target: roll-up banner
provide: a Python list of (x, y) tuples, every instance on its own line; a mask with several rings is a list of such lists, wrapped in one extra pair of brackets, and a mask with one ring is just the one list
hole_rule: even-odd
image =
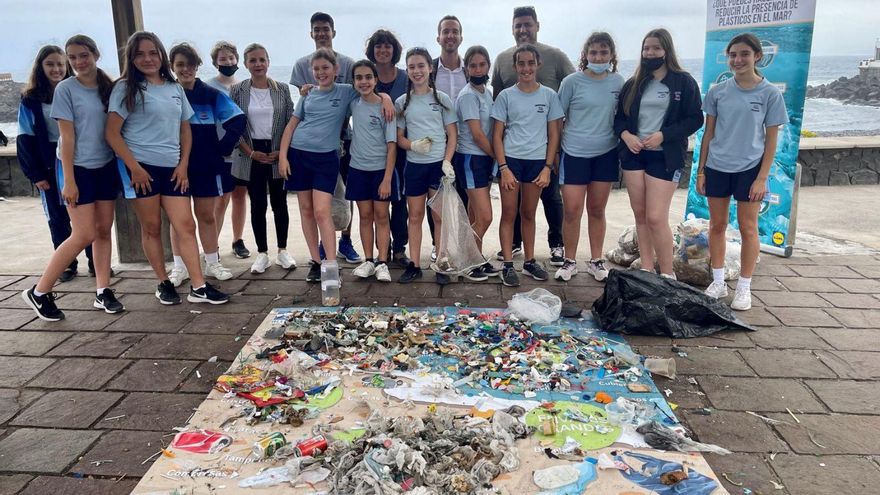
[[(708, 0), (705, 57), (701, 89), (704, 97), (711, 86), (734, 77), (728, 65), (725, 50), (729, 41), (738, 34), (749, 32), (757, 36), (763, 46), (763, 57), (756, 66), (764, 77), (782, 91), (790, 122), (781, 128), (776, 153), (769, 177), (769, 188), (760, 209), (758, 225), (762, 251), (787, 257), (791, 255), (796, 232), (797, 195), (800, 179), (800, 170), (797, 162), (810, 60), (816, 0)], [(696, 192), (696, 172), (691, 175), (685, 218), (709, 218), (707, 199)], [(693, 157), (693, 171), (697, 170), (703, 129), (697, 131)], [(736, 229), (736, 201), (732, 201), (729, 219), (730, 226)]]

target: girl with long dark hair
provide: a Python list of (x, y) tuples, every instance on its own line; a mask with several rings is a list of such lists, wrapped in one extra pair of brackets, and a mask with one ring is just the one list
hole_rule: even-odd
[(50, 116), (57, 121), (60, 136), (56, 164), (57, 184), (63, 186), (59, 194), (54, 191), (49, 201), (58, 201), (66, 205), (72, 226), (72, 233), (56, 250), (37, 284), (22, 294), (25, 302), (36, 311), (40, 318), (49, 321), (64, 319), (64, 314), (55, 306), (51, 290), (54, 282), (84, 248), (92, 245), (97, 287), (96, 296), (93, 306), (108, 313), (119, 313), (125, 309), (110, 288), (112, 244), (111, 229), (114, 218), (115, 202), (120, 190), (120, 180), (113, 153), (104, 138), (107, 106), (113, 82), (96, 64), (100, 54), (94, 40), (84, 35), (76, 35), (68, 40), (65, 46), (67, 60), (75, 70), (76, 76), (60, 82), (55, 89)]
[[(66, 209), (60, 200), (59, 186), (56, 182), (56, 157), (57, 143), (60, 135), (57, 122), (50, 115), (55, 88), (59, 82), (71, 76), (73, 72), (63, 50), (56, 45), (46, 45), (39, 50), (29, 75), (28, 82), (23, 91), (18, 112), (18, 132), (16, 144), (18, 162), (24, 174), (40, 192), (41, 199), (48, 224), (53, 245), (56, 250), (71, 234), (71, 222)], [(78, 263), (75, 258), (59, 277), (59, 282), (67, 282), (73, 279), (77, 273)], [(91, 246), (86, 248), (90, 275), (94, 273)]]
[(224, 304), (230, 298), (206, 282), (201, 267), (195, 233), (195, 223), (190, 205), (188, 170), (192, 137), (189, 121), (193, 112), (183, 89), (173, 78), (164, 46), (155, 34), (141, 31), (133, 34), (125, 46), (123, 71), (111, 94), (105, 137), (118, 157), (121, 176), (126, 198), (131, 200), (140, 225), (144, 252), (159, 282), (155, 295), (162, 305), (180, 304), (180, 298), (167, 273), (161, 233), (161, 211), (165, 211), (173, 229), (177, 232), (180, 255), (190, 276), (191, 286), (187, 299), (191, 303)]

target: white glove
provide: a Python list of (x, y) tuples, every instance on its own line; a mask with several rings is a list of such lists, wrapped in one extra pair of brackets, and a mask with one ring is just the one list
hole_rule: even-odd
[(452, 164), (449, 160), (444, 160), (442, 164), (442, 169), (443, 173), (446, 177), (450, 179), (454, 179), (455, 175), (454, 168)]
[(430, 152), (432, 143), (430, 139), (426, 137), (417, 140), (411, 141), (411, 151), (420, 154), (427, 154)]

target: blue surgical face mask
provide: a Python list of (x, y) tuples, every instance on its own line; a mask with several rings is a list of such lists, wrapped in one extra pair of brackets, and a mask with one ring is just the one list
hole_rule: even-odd
[(596, 63), (588, 62), (587, 68), (591, 71), (596, 74), (601, 74), (609, 70), (611, 65), (610, 63)]

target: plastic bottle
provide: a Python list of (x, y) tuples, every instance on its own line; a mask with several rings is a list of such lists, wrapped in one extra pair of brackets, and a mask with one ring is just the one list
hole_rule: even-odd
[(338, 264), (336, 260), (324, 260), (321, 264), (321, 278), (322, 304), (325, 306), (338, 306), (341, 300), (340, 289), (340, 284)]

